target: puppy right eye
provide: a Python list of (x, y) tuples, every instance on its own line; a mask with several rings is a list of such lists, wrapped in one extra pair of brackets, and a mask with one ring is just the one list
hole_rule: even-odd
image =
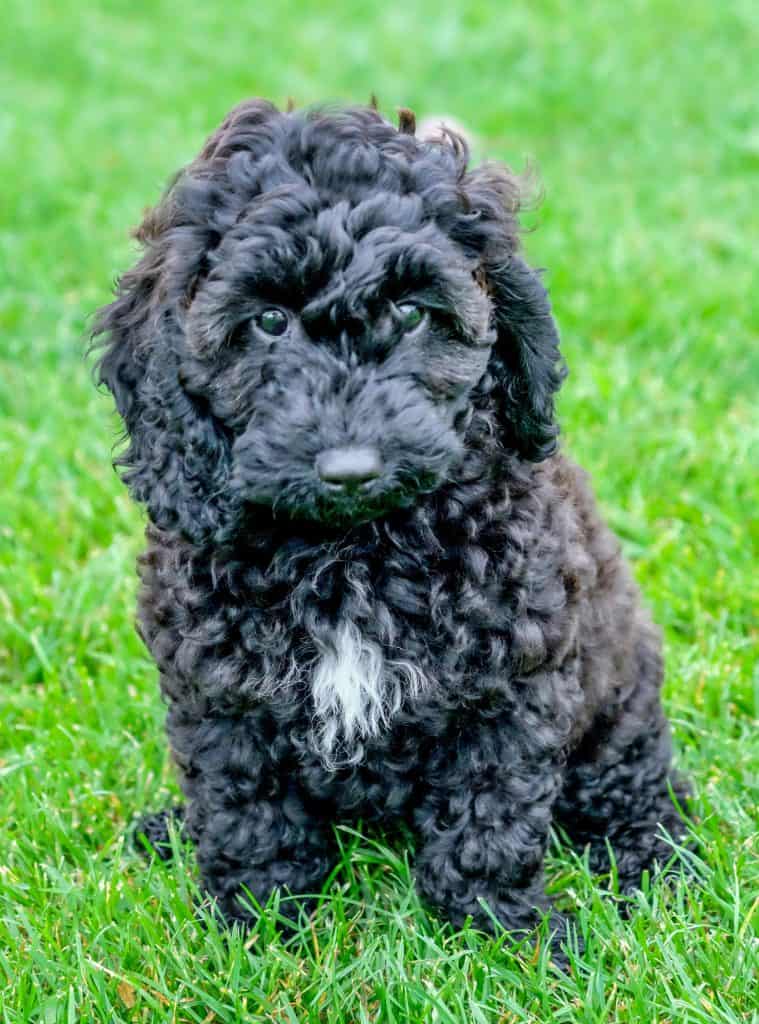
[(274, 336), (280, 336), (286, 332), (289, 323), (287, 314), (282, 310), (276, 307), (270, 307), (263, 310), (256, 318), (256, 323), (264, 333)]
[(413, 331), (422, 321), (425, 315), (423, 309), (414, 303), (407, 302), (397, 305), (397, 311), (399, 315), (401, 328), (404, 333)]

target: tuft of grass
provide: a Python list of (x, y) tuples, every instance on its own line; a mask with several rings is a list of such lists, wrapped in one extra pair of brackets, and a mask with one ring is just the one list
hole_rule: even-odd
[[(757, 854), (759, 446), (759, 311), (756, 184), (759, 161), (753, 65), (759, 42), (759, 17), (751, 0), (658, 1), (499, 3), (389, 5), (370, 0), (211, 4), (97, 0), (77, 7), (7, 0), (0, 43), (0, 777), (0, 1007), (3, 1022), (420, 1022), (664, 1022), (744, 1024), (755, 1020), (759, 865)], [(116, 426), (108, 399), (96, 393), (82, 354), (89, 317), (133, 255), (127, 230), (233, 103), (252, 93), (307, 103), (327, 98), (365, 101), (374, 90), (388, 113), (400, 105), (458, 117), (476, 134), (478, 155), (538, 165), (546, 200), (527, 216), (529, 255), (547, 274), (571, 372), (560, 404), (566, 447), (593, 473), (602, 506), (623, 542), (666, 637), (669, 705), (681, 766), (695, 781), (691, 845), (678, 853), (690, 872), (669, 886), (650, 880), (625, 919), (605, 880), (590, 877), (581, 858), (557, 844), (549, 866), (550, 886), (570, 909), (588, 949), (563, 974), (551, 967), (545, 944), (523, 946), (444, 925), (416, 899), (411, 851), (344, 829), (340, 857), (312, 918), (284, 942), (271, 905), (254, 933), (225, 932), (197, 902), (192, 859), (181, 847), (170, 865), (143, 863), (126, 838), (135, 814), (175, 799), (154, 669), (133, 632), (134, 571), (143, 523), (109, 467)]]

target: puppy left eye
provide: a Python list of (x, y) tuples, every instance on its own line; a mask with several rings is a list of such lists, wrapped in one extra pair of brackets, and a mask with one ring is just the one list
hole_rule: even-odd
[(424, 309), (412, 303), (399, 303), (396, 307), (401, 328), (404, 333), (410, 332), (420, 325), (425, 317), (425, 313)]
[(275, 336), (281, 336), (286, 330), (288, 326), (288, 317), (284, 311), (276, 307), (270, 307), (263, 310), (256, 319), (256, 321), (261, 329), (267, 334)]

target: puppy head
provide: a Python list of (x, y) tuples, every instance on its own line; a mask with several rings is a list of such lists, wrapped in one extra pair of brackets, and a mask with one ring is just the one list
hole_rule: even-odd
[(130, 442), (120, 460), (126, 481), (159, 527), (180, 530), (194, 542), (231, 537), (263, 506), (272, 514), (346, 525), (380, 516), (453, 479), (467, 447), (467, 431), (475, 408), (489, 415), (500, 448), (536, 462), (550, 454), (557, 443), (552, 401), (563, 375), (546, 291), (517, 254), (517, 188), (505, 168), (487, 166), (468, 172), (466, 147), (455, 135), (420, 142), (407, 114), (398, 132), (373, 109), (280, 112), (261, 100), (236, 107), (139, 228), (143, 259), (120, 280), (117, 299), (100, 313), (94, 334), (104, 339), (99, 378), (112, 390)]

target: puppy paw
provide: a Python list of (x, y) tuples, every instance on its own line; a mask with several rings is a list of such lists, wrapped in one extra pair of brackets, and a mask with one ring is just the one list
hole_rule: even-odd
[(155, 813), (146, 815), (139, 820), (133, 831), (133, 842), (138, 851), (145, 857), (156, 856), (164, 861), (170, 860), (173, 854), (170, 838), (170, 827), (173, 826), (179, 833), (181, 838), (185, 838), (184, 827), (184, 807), (179, 804)]

